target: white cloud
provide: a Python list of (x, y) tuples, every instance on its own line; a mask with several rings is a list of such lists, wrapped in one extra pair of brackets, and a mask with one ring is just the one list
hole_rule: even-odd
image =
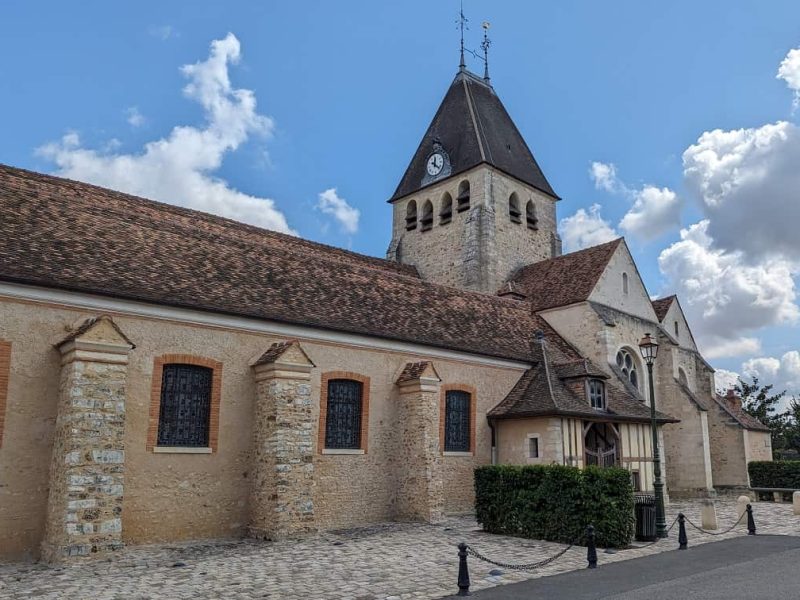
[(180, 33), (171, 25), (150, 25), (147, 30), (149, 35), (161, 39), (163, 42), (173, 37), (179, 37)]
[(681, 240), (662, 251), (659, 257), (659, 266), (668, 283), (668, 289), (678, 293), (691, 322), (702, 351), (710, 357), (735, 356), (758, 351), (756, 339), (743, 334), (769, 326), (797, 322), (800, 312), (795, 302), (796, 293), (790, 264), (780, 259), (771, 259), (755, 264), (747, 264), (741, 251), (731, 252), (716, 248), (709, 232), (709, 220), (704, 220), (680, 231)]
[(601, 205), (593, 203), (588, 212), (582, 208), (577, 210), (575, 214), (560, 220), (559, 229), (567, 252), (569, 252), (596, 245), (615, 239), (619, 236), (610, 224), (600, 216)]
[(782, 79), (786, 82), (788, 88), (794, 91), (794, 98), (793, 105), (795, 109), (800, 105), (800, 47), (789, 51), (781, 63), (775, 78)]
[(683, 153), (684, 175), (687, 187), (698, 196), (702, 210), (710, 221), (708, 230), (716, 245), (724, 250), (742, 250), (753, 260), (778, 257), (800, 262), (800, 237), (797, 233), (797, 225), (800, 221), (800, 168), (800, 129), (790, 122), (779, 122), (755, 128), (726, 131), (716, 130), (703, 133), (695, 144)]
[(137, 128), (143, 125), (146, 121), (145, 117), (141, 114), (137, 106), (133, 106), (126, 109), (126, 119), (128, 123), (132, 127)]
[(610, 163), (605, 163), (594, 161), (591, 165), (589, 173), (597, 189), (602, 189), (609, 192), (613, 192), (617, 189), (619, 182), (617, 178), (615, 165)]
[(677, 228), (680, 224), (681, 201), (677, 194), (668, 188), (662, 188), (646, 185), (640, 190), (633, 191), (634, 203), (632, 207), (624, 216), (618, 225), (621, 229), (641, 239), (650, 240)]
[(147, 143), (139, 154), (117, 154), (110, 150), (100, 151), (82, 147), (78, 133), (68, 133), (60, 141), (48, 143), (38, 149), (38, 153), (54, 162), (59, 175), (219, 215), (281, 232), (294, 233), (272, 199), (249, 195), (232, 188), (226, 181), (214, 175), (228, 153), (235, 151), (253, 135), (268, 136), (273, 130), (273, 120), (256, 112), (256, 95), (250, 90), (232, 87), (229, 77), (229, 66), (239, 62), (241, 55), (240, 43), (232, 33), (223, 38), (212, 42), (209, 57), (204, 61), (180, 68), (189, 81), (183, 90), (185, 97), (202, 104), (206, 121), (201, 127), (176, 125), (166, 137)]
[(633, 204), (617, 226), (625, 232), (645, 241), (654, 239), (667, 232), (679, 227), (682, 202), (676, 193), (668, 188), (660, 188), (650, 185), (645, 185), (639, 189), (631, 188), (618, 178), (616, 165), (596, 161), (591, 163), (589, 173), (596, 187), (610, 193), (623, 195)]
[(715, 388), (719, 393), (723, 393), (729, 389), (734, 388), (738, 383), (739, 373), (723, 369), (716, 369), (714, 374), (715, 380)]
[(333, 216), (339, 223), (344, 232), (350, 234), (355, 234), (358, 230), (360, 215), (360, 211), (349, 205), (345, 199), (338, 196), (336, 188), (329, 188), (319, 194), (317, 208), (326, 214)]

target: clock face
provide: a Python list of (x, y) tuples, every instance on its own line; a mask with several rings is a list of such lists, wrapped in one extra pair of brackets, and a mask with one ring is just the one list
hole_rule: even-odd
[(428, 159), (427, 164), (427, 171), (429, 175), (434, 176), (438, 175), (442, 170), (444, 166), (444, 156), (440, 153), (436, 152), (431, 155)]

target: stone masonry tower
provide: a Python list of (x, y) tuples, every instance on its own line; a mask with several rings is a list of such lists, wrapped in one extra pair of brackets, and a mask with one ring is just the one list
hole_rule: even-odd
[(393, 235), (387, 254), (388, 259), (416, 266), (423, 279), (442, 284), (492, 294), (496, 293), (516, 269), (523, 265), (551, 258), (561, 253), (561, 242), (557, 235), (555, 202), (559, 200), (487, 78), (479, 78), (461, 66), (390, 201), (393, 207)]

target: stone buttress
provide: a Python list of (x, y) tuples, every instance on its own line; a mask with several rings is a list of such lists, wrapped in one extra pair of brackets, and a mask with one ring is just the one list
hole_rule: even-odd
[(397, 497), (397, 519), (435, 523), (443, 518), (444, 502), (440, 440), (440, 378), (430, 362), (407, 363), (397, 382), (400, 391), (398, 417), (400, 452), (402, 459), (399, 465)]
[(50, 477), (50, 484), (45, 537), (42, 546), (42, 556), (45, 561), (58, 563), (89, 556), (101, 556), (122, 548), (122, 518), (125, 464), (124, 440), (127, 366), (129, 352), (135, 347), (107, 315), (86, 321), (56, 347), (62, 355), (59, 395)]
[(253, 366), (256, 383), (255, 416), (253, 435), (254, 453), (253, 483), (250, 505), (250, 536), (278, 540), (316, 532), (313, 499), (314, 474), (313, 453), (314, 427), (310, 378), (314, 366), (297, 341), (274, 343)]

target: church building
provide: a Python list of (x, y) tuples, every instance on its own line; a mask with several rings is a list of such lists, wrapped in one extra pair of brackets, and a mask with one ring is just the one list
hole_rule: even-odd
[(386, 259), (371, 257), (66, 179), (0, 165), (0, 559), (40, 558), (54, 563), (110, 554), (127, 544), (248, 536), (280, 540), (326, 530), (394, 520), (432, 521), (474, 509), (473, 469), (490, 463), (619, 466), (629, 470), (635, 490), (652, 490), (653, 472), (648, 375), (637, 345), (648, 333), (660, 346), (654, 368), (656, 415), (669, 495), (710, 495), (717, 487), (747, 487), (747, 461), (770, 458), (769, 433), (743, 414), (735, 399), (716, 397), (711, 366), (700, 355), (677, 297), (651, 301), (624, 239), (562, 255), (556, 212), (558, 197), (489, 81), (460, 67), (391, 199), (392, 231)]

